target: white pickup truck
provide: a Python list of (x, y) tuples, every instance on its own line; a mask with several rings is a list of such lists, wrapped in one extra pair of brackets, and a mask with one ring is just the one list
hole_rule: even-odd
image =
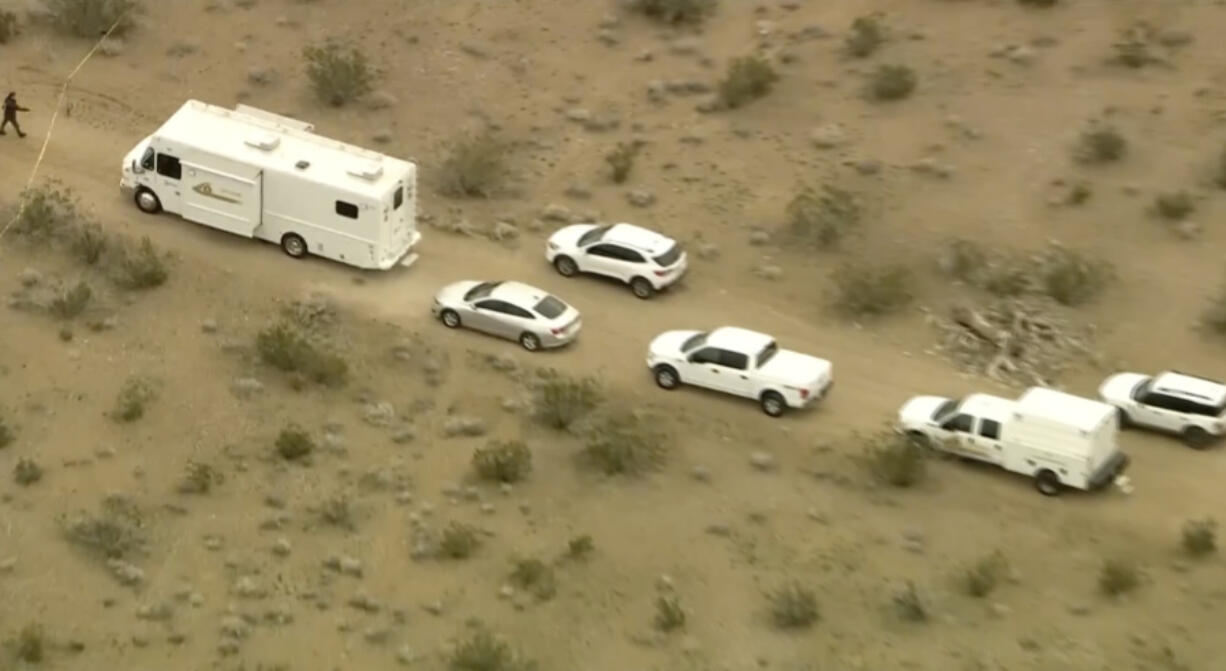
[(646, 363), (660, 388), (672, 390), (684, 383), (757, 400), (767, 415), (777, 418), (788, 409), (808, 406), (823, 398), (832, 384), (832, 364), (828, 360), (780, 348), (772, 336), (741, 328), (725, 326), (708, 332), (695, 330), (675, 330), (662, 333), (650, 343)]
[(899, 411), (898, 422), (900, 431), (920, 438), (936, 449), (964, 457), (993, 464), (1009, 471), (1033, 477), (1038, 491), (1047, 496), (1057, 495), (1065, 487), (1091, 491), (1113, 483), (1127, 489), (1127, 480), (1122, 475), (1130, 460), (1117, 446), (1119, 425), (1115, 408), (1107, 404), (1047, 388), (1033, 387), (1016, 400), (984, 394), (973, 394), (959, 400), (929, 395), (912, 398)]

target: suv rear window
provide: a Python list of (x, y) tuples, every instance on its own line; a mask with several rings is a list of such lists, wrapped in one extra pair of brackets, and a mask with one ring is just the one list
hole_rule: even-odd
[(678, 261), (681, 255), (681, 248), (679, 243), (674, 243), (669, 249), (659, 256), (654, 257), (655, 262), (662, 267), (667, 267), (672, 265)]
[(552, 296), (546, 296), (534, 306), (534, 311), (541, 315), (547, 319), (553, 319), (563, 314), (566, 310), (566, 305), (558, 299)]

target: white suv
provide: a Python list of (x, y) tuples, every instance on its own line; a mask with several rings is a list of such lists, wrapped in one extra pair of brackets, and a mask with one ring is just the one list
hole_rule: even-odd
[(1101, 384), (1098, 393), (1104, 401), (1118, 408), (1121, 426), (1142, 426), (1170, 433), (1180, 434), (1187, 445), (1199, 449), (1206, 447), (1226, 432), (1226, 384), (1216, 381), (1173, 371), (1167, 371), (1153, 376), (1129, 372), (1112, 375)]
[(657, 336), (650, 344), (646, 362), (660, 388), (669, 390), (688, 384), (757, 400), (766, 414), (772, 417), (779, 417), (789, 408), (799, 408), (813, 404), (826, 394), (832, 383), (832, 363), (826, 360), (780, 348), (772, 336), (736, 327), (722, 327), (708, 332), (689, 330), (667, 331)]
[(687, 255), (675, 240), (647, 229), (626, 223), (610, 224), (575, 224), (558, 229), (547, 241), (546, 258), (562, 276), (571, 277), (581, 273), (606, 276), (628, 284), (637, 298), (645, 299), (677, 282), (687, 270)]

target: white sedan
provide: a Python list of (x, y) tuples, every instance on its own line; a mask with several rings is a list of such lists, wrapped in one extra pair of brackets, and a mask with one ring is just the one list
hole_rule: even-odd
[(431, 311), (448, 328), (467, 328), (518, 342), (525, 349), (531, 351), (561, 347), (573, 341), (581, 330), (581, 315), (575, 308), (545, 291), (523, 283), (511, 281), (486, 281), (466, 280), (445, 286), (436, 294)]
[(809, 406), (825, 396), (832, 384), (832, 363), (824, 359), (779, 348), (774, 337), (746, 329), (725, 326), (708, 332), (693, 330), (672, 330), (658, 335), (649, 346), (647, 364), (660, 388), (671, 390), (683, 384), (687, 384), (757, 400), (767, 415), (777, 418), (788, 409)]
[(552, 234), (546, 243), (546, 258), (564, 278), (583, 274), (599, 275), (619, 281), (629, 286), (636, 297), (646, 299), (680, 280), (687, 268), (687, 256), (677, 241), (653, 231), (627, 223), (611, 224), (577, 224), (564, 227)]

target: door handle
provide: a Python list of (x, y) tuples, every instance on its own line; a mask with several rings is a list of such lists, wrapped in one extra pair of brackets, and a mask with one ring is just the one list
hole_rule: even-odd
[(721, 372), (717, 369), (713, 368), (711, 368), (710, 371), (715, 374), (719, 374)]
[(748, 379), (746, 375), (741, 375), (739, 376), (741, 380), (746, 380)]

